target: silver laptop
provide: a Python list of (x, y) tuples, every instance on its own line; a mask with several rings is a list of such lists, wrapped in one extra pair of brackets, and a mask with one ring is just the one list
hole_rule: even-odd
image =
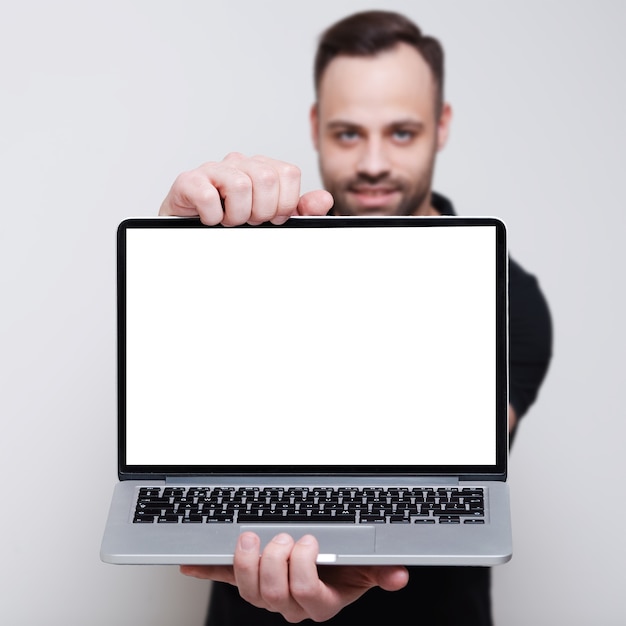
[(125, 220), (118, 229), (119, 473), (101, 548), (103, 561), (122, 564), (230, 564), (239, 533), (252, 529), (265, 543), (280, 532), (315, 535), (320, 543), (319, 564), (492, 565), (509, 561), (512, 549), (507, 471), (508, 442), (507, 319), (507, 254), (505, 226), (496, 218), (382, 218), (300, 217), (279, 226), (207, 227), (195, 219), (165, 218)]

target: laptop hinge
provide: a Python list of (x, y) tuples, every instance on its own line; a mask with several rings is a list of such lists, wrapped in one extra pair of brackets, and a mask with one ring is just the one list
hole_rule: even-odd
[(449, 485), (453, 486), (458, 485), (460, 481), (459, 477), (435, 477), (433, 478), (427, 477), (423, 480), (432, 485), (441, 485), (445, 486)]
[(215, 482), (215, 480), (211, 481), (204, 477), (182, 476), (165, 476), (165, 485), (180, 485), (182, 484), (187, 485), (191, 484), (196, 485), (201, 485), (206, 483)]
[[(359, 476), (353, 483), (358, 484), (366, 484), (385, 486), (395, 484), (417, 483), (434, 486), (456, 486), (461, 482), (459, 477), (425, 476), (414, 476), (409, 479), (405, 476), (399, 478), (376, 476), (365, 477)], [(165, 484), (169, 485), (192, 484), (242, 484), (246, 483), (246, 476), (215, 476), (211, 477), (171, 476), (165, 478)], [(272, 483), (277, 481), (284, 484), (291, 482), (295, 485), (309, 482), (313, 482), (320, 485), (338, 483), (347, 484), (351, 482), (349, 477), (328, 477), (324, 478), (320, 476), (306, 478), (301, 476), (296, 478), (288, 475), (270, 478), (265, 482)], [(251, 477), (251, 484), (259, 484), (259, 476)]]

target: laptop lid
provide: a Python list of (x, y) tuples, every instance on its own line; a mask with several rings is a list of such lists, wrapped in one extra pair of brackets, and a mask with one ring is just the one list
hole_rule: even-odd
[(505, 225), (495, 218), (383, 218), (301, 217), (280, 226), (207, 227), (195, 219), (167, 218), (129, 219), (118, 229), (119, 421), (119, 474), (121, 479), (247, 475), (259, 478), (272, 475), (317, 476), (423, 476), (505, 480), (507, 457), (507, 259)]

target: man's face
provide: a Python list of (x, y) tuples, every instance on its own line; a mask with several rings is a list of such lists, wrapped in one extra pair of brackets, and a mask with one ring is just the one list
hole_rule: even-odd
[(430, 69), (419, 53), (409, 45), (400, 44), (392, 49), (371, 57), (340, 56), (331, 61), (323, 74), (319, 87), (318, 102), (311, 111), (312, 137), (319, 156), (320, 170), (324, 186), (335, 198), (334, 212), (339, 215), (424, 215), (435, 214), (429, 202), (436, 153), (445, 144), (451, 112), (446, 104), (438, 120), (436, 112), (436, 86)]

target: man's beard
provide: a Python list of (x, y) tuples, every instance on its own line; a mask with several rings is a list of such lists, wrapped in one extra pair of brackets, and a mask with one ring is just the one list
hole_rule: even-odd
[[(334, 199), (334, 205), (330, 213), (334, 215), (353, 216), (366, 215), (379, 215), (408, 216), (416, 214), (426, 214), (430, 208), (431, 185), (431, 176), (427, 175), (415, 186), (411, 189), (404, 181), (393, 178), (386, 174), (379, 177), (372, 177), (362, 173), (347, 181), (332, 181), (324, 180), (325, 189), (329, 191)], [(351, 193), (359, 190), (364, 191), (376, 187), (381, 187), (387, 190), (400, 194), (400, 199), (395, 206), (360, 206), (355, 202), (351, 202), (350, 197)], [(322, 178), (326, 179), (322, 171)]]

